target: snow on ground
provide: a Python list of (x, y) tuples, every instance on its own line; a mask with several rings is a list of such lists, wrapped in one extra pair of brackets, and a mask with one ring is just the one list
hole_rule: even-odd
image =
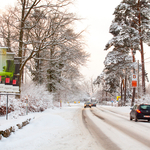
[[(48, 109), (43, 112), (41, 112), (31, 113), (25, 116), (21, 116), (16, 119), (10, 118), (9, 117), (7, 121), (5, 116), (1, 117), (0, 118), (0, 130), (4, 130), (25, 120), (31, 118), (31, 120), (29, 124), (21, 129), (19, 129), (14, 133), (11, 134), (8, 138), (4, 138), (4, 136), (0, 142), (0, 150), (56, 150), (96, 150), (101, 149), (97, 144), (96, 142), (85, 126), (82, 121), (82, 117), (81, 113), (83, 108), (83, 104), (72, 104), (70, 105), (65, 105), (64, 104), (62, 108), (58, 108), (54, 107), (54, 109)], [(118, 114), (129, 115), (130, 110), (130, 106), (122, 107), (107, 106), (103, 106), (99, 105), (98, 107), (102, 107), (118, 113)]]
[[(99, 129), (107, 136), (104, 138), (105, 142), (110, 144), (109, 141), (106, 140), (109, 139), (116, 145), (111, 146), (111, 149), (116, 150), (118, 146), (120, 148), (118, 149), (125, 150), (148, 150), (149, 148), (149, 146), (147, 146), (149, 142), (149, 135), (150, 133), (148, 129), (150, 124), (146, 122), (141, 122), (135, 123), (134, 121), (130, 121), (129, 116), (130, 110), (130, 106), (122, 107), (103, 106), (97, 106), (102, 108), (100, 109), (95, 109), (94, 112), (104, 118), (104, 121), (103, 119), (99, 119), (95, 116), (89, 111), (87, 111), (87, 116), (89, 116), (89, 118), (92, 118), (94, 123), (97, 125), (99, 125)], [(112, 112), (106, 113), (108, 112), (107, 110), (111, 111)], [(110, 113), (115, 111), (115, 115), (114, 113)], [(144, 141), (142, 144), (142, 140)], [(106, 149), (109, 147), (105, 147)], [(117, 147), (114, 146), (117, 145)]]
[(18, 129), (15, 133), (13, 133), (7, 138), (3, 137), (1, 141), (0, 142), (0, 149), (3, 150), (51, 150), (94, 150), (98, 149), (97, 144), (88, 131), (82, 122), (82, 119), (81, 112), (83, 108), (83, 104), (73, 104), (73, 105), (60, 108), (48, 109), (46, 111), (37, 113), (32, 113), (25, 116), (22, 116), (16, 119), (10, 119), (6, 120), (5, 117), (0, 117), (0, 130), (5, 129), (20, 122), (24, 121), (28, 118), (32, 118), (32, 119), (28, 125), (23, 127), (22, 129)]

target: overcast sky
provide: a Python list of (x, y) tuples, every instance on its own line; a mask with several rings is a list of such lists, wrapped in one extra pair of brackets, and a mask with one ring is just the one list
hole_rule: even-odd
[[(113, 19), (114, 18), (113, 13), (115, 9), (122, 1), (123, 0), (114, 0), (116, 1), (109, 0), (105, 1), (95, 0), (90, 1), (82, 0), (78, 0), (78, 10), (79, 10), (78, 14), (87, 19), (84, 23), (85, 26), (89, 26), (89, 33), (87, 37), (88, 41), (87, 43), (88, 45), (87, 52), (88, 50), (91, 54), (91, 62), (88, 63), (88, 68), (81, 69), (84, 74), (85, 75), (89, 77), (97, 77), (102, 71), (104, 67), (103, 63), (108, 51), (104, 51), (105, 46), (108, 41), (112, 38), (112, 36), (109, 32), (109, 28)], [(150, 59), (146, 59), (149, 58), (150, 58), (150, 47), (144, 45), (145, 61), (145, 68), (148, 73), (149, 81), (150, 79)], [(141, 61), (139, 52), (137, 52), (136, 59), (137, 60)]]
[[(86, 18), (83, 20), (78, 25), (77, 27), (79, 31), (80, 30), (87, 28), (87, 32), (85, 37), (86, 43), (87, 45), (86, 50), (91, 53), (91, 57), (89, 63), (88, 61), (87, 67), (82, 68), (81, 72), (88, 78), (92, 78), (90, 77), (96, 78), (102, 71), (104, 67), (103, 63), (106, 56), (108, 52), (104, 50), (106, 43), (110, 40), (112, 36), (109, 32), (109, 28), (114, 17), (113, 14), (116, 6), (120, 4), (121, 0), (114, 0), (116, 1), (109, 0), (105, 1), (95, 0), (88, 0), (90, 1), (84, 0), (75, 0), (75, 7), (73, 11), (75, 11), (79, 17)], [(1, 2), (1, 4), (0, 8), (4, 8), (4, 5), (11, 4), (13, 4), (15, 0), (6, 0)], [(145, 67), (149, 74), (149, 80), (150, 78), (150, 63), (145, 63)], [(144, 49), (145, 54), (145, 58), (146, 58), (150, 57), (150, 52), (148, 52), (150, 48), (145, 48), (147, 49)], [(150, 61), (150, 58), (145, 61)], [(140, 59), (140, 57), (137, 58)]]
[(116, 1), (109, 0), (105, 1), (95, 0), (90, 1), (84, 0), (78, 0), (78, 5), (77, 5), (79, 12), (78, 10), (78, 15), (83, 16), (81, 17), (86, 18), (83, 22), (85, 27), (88, 26), (88, 32), (89, 32), (86, 37), (87, 39), (87, 43), (88, 47), (85, 49), (91, 53), (91, 60), (88, 64), (88, 68), (83, 68), (82, 71), (85, 76), (90, 77), (96, 77), (102, 72), (103, 68), (104, 67), (103, 62), (107, 53), (104, 49), (106, 44), (111, 38), (112, 37), (110, 33), (109, 35), (109, 27), (113, 19), (113, 15), (112, 15), (116, 6), (122, 1), (120, 0), (114, 0)]

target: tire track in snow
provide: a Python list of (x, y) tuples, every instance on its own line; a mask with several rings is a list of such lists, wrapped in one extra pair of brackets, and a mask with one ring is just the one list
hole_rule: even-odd
[[(88, 117), (86, 113), (86, 109), (83, 109), (82, 113), (83, 121), (86, 127), (89, 131), (96, 139), (98, 144), (104, 148), (106, 150), (121, 150), (115, 143), (110, 140), (108, 136), (104, 134), (92, 120)], [(102, 116), (101, 119), (103, 119)]]
[[(145, 145), (150, 148), (150, 140), (148, 140), (145, 138), (141, 136), (140, 136), (134, 132), (131, 132), (133, 131), (128, 129), (124, 127), (123, 127), (112, 121), (108, 119), (103, 117), (98, 113), (92, 109), (91, 110), (91, 111), (93, 114), (94, 115), (105, 122), (106, 123), (110, 125), (118, 130), (119, 130), (129, 136), (141, 143)], [(103, 112), (108, 113), (106, 111), (102, 110)], [(99, 110), (101, 110), (100, 108)]]

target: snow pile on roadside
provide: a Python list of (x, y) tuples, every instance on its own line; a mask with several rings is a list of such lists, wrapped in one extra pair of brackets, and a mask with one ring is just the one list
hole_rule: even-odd
[(116, 107), (112, 106), (102, 105), (103, 106), (99, 106), (97, 107), (102, 107), (112, 112), (114, 112), (118, 114), (124, 115), (125, 116), (129, 116), (129, 114), (131, 110), (130, 108), (132, 107), (128, 106)]
[[(110, 111), (115, 112), (122, 115), (129, 116), (129, 114), (131, 110), (132, 106), (131, 107), (131, 102), (126, 103), (126, 106), (119, 106), (118, 108), (118, 103), (115, 103), (109, 102), (108, 105), (100, 105), (106, 109), (108, 109)], [(142, 104), (142, 103), (146, 104), (150, 104), (150, 95), (148, 94), (138, 99), (135, 99), (134, 105), (138, 104)]]

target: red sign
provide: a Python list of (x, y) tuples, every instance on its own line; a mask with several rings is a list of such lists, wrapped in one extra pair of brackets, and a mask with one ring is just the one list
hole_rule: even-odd
[(137, 87), (137, 81), (132, 80), (132, 87)]
[(136, 77), (136, 75), (133, 75), (134, 80)]
[(1, 75), (0, 77), (0, 83), (1, 81)]
[(10, 78), (6, 78), (5, 81), (5, 83), (10, 83)]
[(13, 85), (16, 85), (16, 80), (13, 80)]

